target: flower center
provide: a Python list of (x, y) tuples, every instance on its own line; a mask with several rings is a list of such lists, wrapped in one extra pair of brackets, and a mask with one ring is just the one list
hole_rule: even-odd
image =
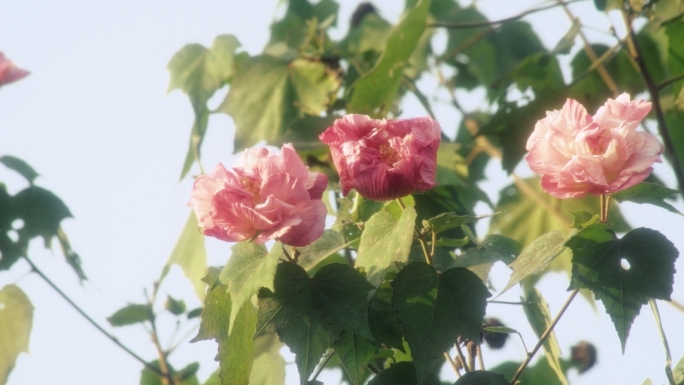
[(241, 180), (241, 181), (245, 190), (249, 191), (253, 195), (252, 202), (255, 206), (260, 200), (260, 185), (257, 181), (250, 178), (244, 175)]
[(401, 159), (398, 153), (387, 144), (385, 142), (379, 146), (380, 158), (382, 161), (390, 165), (392, 165)]

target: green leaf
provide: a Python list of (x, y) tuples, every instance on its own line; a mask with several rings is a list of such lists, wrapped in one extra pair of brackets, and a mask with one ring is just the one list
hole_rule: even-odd
[(408, 12), (394, 30), (388, 39), (384, 52), (374, 67), (360, 78), (354, 85), (353, 92), (347, 108), (347, 113), (358, 113), (370, 115), (374, 117), (384, 117), (394, 105), (403, 75), (403, 70), (416, 47), (426, 27), (426, 20), (431, 0), (421, 0), (415, 7)]
[(462, 225), (474, 222), (480, 219), (491, 217), (499, 213), (488, 214), (475, 216), (467, 215), (458, 215), (457, 213), (450, 212), (439, 214), (438, 216), (423, 221), (423, 226), (430, 229), (433, 233), (438, 233), (461, 226)]
[(413, 362), (399, 362), (395, 364), (377, 374), (367, 385), (441, 385), (437, 377), (434, 373), (429, 373), (425, 379), (419, 382), (418, 378), (416, 374), (416, 369)]
[(496, 373), (492, 371), (475, 371), (465, 374), (453, 385), (508, 385), (509, 383), (502, 374)]
[(26, 294), (16, 285), (6, 285), (0, 291), (0, 341), (3, 341), (0, 345), (0, 384), (5, 385), (9, 375), (15, 364), (18, 355), (22, 352), (28, 353), (30, 332), (32, 327), (34, 308)]
[(264, 245), (259, 245), (249, 241), (238, 242), (231, 248), (232, 254), (222, 271), (219, 278), (222, 284), (227, 286), (233, 305), (230, 314), (230, 322), (231, 324), (245, 303), (249, 303), (251, 297), (257, 293), (263, 287), (273, 290), (273, 282), (279, 258), (283, 253), (281, 242), (276, 242), (269, 253)]
[(350, 331), (368, 339), (373, 338), (368, 327), (368, 291), (374, 288), (357, 272), (347, 264), (332, 264), (323, 266), (311, 279), (302, 267), (292, 263), (280, 263), (277, 268), (274, 283), (275, 291), (263, 288), (259, 292), (259, 310), (255, 338), (272, 331), (277, 332), (280, 338), (295, 354), (301, 382), (304, 385), (325, 351), (340, 335), (343, 330)]
[(567, 240), (574, 235), (576, 231), (571, 232), (567, 238), (562, 231), (554, 230), (543, 235), (526, 247), (518, 257), (509, 266), (514, 270), (508, 282), (498, 295), (500, 295), (529, 276), (536, 273), (544, 271), (555, 258), (560, 255), (565, 248)]
[[(553, 369), (549, 365), (548, 360), (544, 359), (539, 359), (535, 365), (529, 365), (522, 373), (518, 380), (518, 384), (537, 384), (552, 385), (560, 384), (558, 377)], [(515, 374), (521, 363), (517, 362), (507, 361), (489, 369), (492, 372), (499, 373), (510, 379)], [(565, 374), (573, 365), (571, 361), (566, 361), (561, 359), (561, 364)]]
[(115, 312), (114, 314), (107, 318), (108, 322), (113, 326), (125, 326), (144, 322), (150, 320), (152, 310), (148, 305), (140, 304), (131, 304)]
[(202, 313), (202, 307), (200, 307), (192, 310), (187, 313), (187, 319), (191, 319), (199, 317)]
[(275, 332), (261, 336), (255, 340), (255, 356), (249, 380), (249, 385), (285, 385), (285, 361), (280, 352), (280, 348), (284, 345), (279, 341)]
[(675, 382), (676, 385), (680, 385), (684, 384), (684, 357), (682, 357), (675, 367), (672, 368), (673, 375)]
[[(172, 367), (169, 366), (167, 361), (167, 366), (171, 376), (174, 380), (174, 383), (180, 385), (199, 385), (199, 383), (196, 374), (199, 368), (199, 363), (191, 363), (179, 371), (177, 371)], [(162, 385), (164, 384), (158, 374), (145, 367), (141, 373), (140, 385)], [(160, 361), (156, 360), (149, 364), (160, 370), (159, 362)]]
[(363, 54), (369, 51), (374, 51), (378, 53), (384, 52), (388, 39), (392, 33), (392, 25), (373, 10), (365, 14), (362, 18), (351, 25), (348, 33), (338, 45), (339, 49), (347, 54), (346, 55), (358, 58), (363, 58)]
[(440, 274), (431, 266), (420, 262), (413, 262), (402, 269), (392, 283), (394, 294), (393, 298), (394, 320), (402, 330), (403, 334), (411, 349), (419, 384), (423, 384), (433, 371), (445, 352), (450, 348), (459, 336), (479, 343), (482, 324), (486, 306), (486, 300), (490, 294), (480, 278), (465, 268), (452, 268)]
[(185, 276), (192, 284), (196, 295), (201, 300), (205, 299), (206, 291), (205, 284), (201, 281), (207, 270), (207, 255), (204, 240), (204, 236), (199, 229), (196, 215), (191, 211), (187, 221), (169, 258), (161, 273), (160, 282), (168, 273), (170, 268), (173, 264), (177, 264), (182, 270)]
[[(461, 255), (451, 258), (447, 266), (443, 270), (454, 267), (462, 267), (467, 268), (476, 274), (486, 284), (488, 277), (492, 265), (497, 261), (501, 261), (507, 264), (511, 264), (520, 252), (520, 245), (512, 239), (491, 233), (478, 246), (463, 250)], [(439, 261), (436, 254), (434, 260), (435, 266), (439, 269), (437, 265)]]
[(514, 334), (518, 334), (520, 333), (516, 330), (511, 328), (505, 327), (489, 326), (487, 326), (483, 329), (489, 332), (496, 333)]
[(437, 160), (436, 181), (438, 185), (467, 185), (466, 179), (469, 174), (468, 165), (463, 157), (460, 156), (458, 152), (463, 146), (459, 143), (455, 143), (444, 141), (442, 141), (438, 149), (437, 156)]
[(338, 252), (350, 244), (345, 242), (344, 236), (339, 232), (331, 230), (325, 230), (321, 237), (309, 245), (298, 249), (299, 253), (298, 264), (307, 270), (311, 269), (324, 259)]
[(207, 48), (199, 44), (187, 44), (172, 57), (167, 66), (170, 73), (168, 92), (179, 89), (186, 93), (190, 99), (195, 115), (195, 119), (191, 133), (190, 146), (181, 175), (181, 179), (186, 175), (194, 161), (199, 159), (200, 147), (206, 131), (209, 112), (206, 103), (215, 91), (231, 80), (236, 70), (235, 51), (240, 45), (239, 41), (232, 35), (221, 35), (215, 39), (211, 48)]
[(72, 216), (69, 210), (60, 198), (48, 190), (35, 186), (31, 186), (16, 194), (11, 200), (9, 218), (21, 218), (24, 222), (24, 226), (17, 231), (19, 236), (22, 241), (31, 239), (37, 236), (42, 236), (48, 246), (51, 238), (57, 234), (61, 221)]
[[(541, 337), (552, 322), (552, 317), (548, 305), (537, 288), (532, 288), (527, 294), (524, 300), (525, 304), (523, 308), (530, 324), (538, 337)], [(551, 332), (546, 339), (543, 346), (549, 365), (555, 374), (556, 378), (552, 383), (559, 383), (567, 385), (568, 382), (560, 363), (559, 359), (561, 351), (555, 336), (555, 332)]]
[(209, 274), (204, 279), (209, 285), (209, 290), (204, 301), (204, 308), (198, 334), (189, 342), (195, 342), (204, 340), (215, 339), (218, 344), (218, 352), (217, 359), (220, 363), (219, 375), (222, 385), (234, 384), (239, 385), (247, 385), (252, 368), (254, 345), (252, 338), (255, 330), (256, 317), (252, 302), (245, 302), (232, 323), (227, 315), (231, 314), (231, 309), (234, 305), (225, 285), (218, 284), (217, 271), (211, 268)]
[(350, 380), (352, 385), (361, 385), (366, 377), (367, 365), (376, 350), (372, 343), (360, 336), (347, 331), (343, 331), (338, 340), (332, 345), (338, 356), (340, 361)]
[(650, 204), (664, 208), (669, 211), (677, 214), (684, 215), (673, 206), (664, 200), (680, 192), (676, 190), (670, 189), (658, 184), (643, 182), (641, 183), (622, 191), (612, 194), (610, 196), (620, 203), (628, 201), (640, 204)]
[(388, 346), (399, 350), (405, 353), (402, 340), (403, 338), (401, 332), (397, 329), (395, 324), (389, 320), (392, 318), (392, 300), (393, 290), (388, 281), (384, 281), (375, 292), (371, 300), (369, 308), (369, 327), (377, 344), (384, 344)]
[[(272, 24), (271, 29), (271, 37), (267, 48), (280, 45), (295, 49), (300, 48), (306, 41), (308, 37), (308, 29), (307, 22), (315, 18), (319, 23), (332, 17), (335, 20), (339, 7), (335, 1), (329, 0), (324, 0), (318, 1), (315, 5), (306, 0), (290, 0), (284, 18)], [(330, 25), (335, 25), (335, 21)]]
[(0, 158), (0, 162), (8, 168), (15, 171), (21, 175), (31, 184), (33, 184), (33, 182), (39, 175), (28, 163), (21, 159), (13, 156), (5, 155)]
[(185, 301), (181, 300), (177, 300), (173, 298), (169, 295), (165, 304), (165, 309), (175, 315), (180, 315), (184, 313), (186, 309)]
[(413, 240), (416, 212), (414, 208), (408, 206), (402, 213), (399, 221), (390, 213), (383, 211), (376, 213), (366, 222), (364, 231), (361, 236), (355, 267), (366, 274), (367, 279), (376, 288), (384, 279), (386, 272), (393, 262), (407, 262)]
[(234, 151), (240, 151), (263, 140), (270, 144), (277, 144), (281, 134), (290, 129), (290, 125), (305, 114), (318, 115), (330, 105), (340, 84), (337, 73), (322, 62), (300, 58), (290, 62), (285, 61), (266, 55), (260, 55), (248, 59), (240, 66), (226, 98), (217, 110), (229, 114), (233, 119), (236, 127)]
[[(647, 303), (650, 298), (669, 300), (671, 295), (675, 269), (674, 263), (679, 253), (672, 243), (660, 233), (654, 230), (643, 228), (632, 230), (619, 240), (610, 227), (604, 224), (594, 224), (582, 230), (566, 243), (573, 252), (573, 261), (571, 288), (589, 288), (597, 299), (602, 301), (615, 326), (624, 351), (626, 340), (633, 321), (638, 314), (642, 305)], [(628, 266), (621, 266), (626, 261)]]
[(598, 214), (592, 214), (587, 212), (583, 210), (579, 210), (577, 211), (573, 211), (569, 213), (573, 215), (573, 221), (570, 227), (572, 228), (579, 229), (584, 228), (588, 225), (594, 224), (598, 220), (599, 216)]
[[(538, 178), (530, 178), (518, 182), (519, 186), (512, 184), (502, 189), (495, 211), (505, 213), (493, 217), (490, 223), (489, 234), (498, 233), (509, 237), (517, 241), (525, 248), (542, 235), (553, 230), (561, 230), (567, 233), (568, 227), (572, 225), (573, 217), (569, 212), (584, 211), (591, 213), (599, 213), (599, 197), (589, 196), (578, 199), (556, 199), (542, 190)], [(630, 228), (623, 218), (617, 205), (611, 201), (608, 222), (617, 232), (627, 232)], [(550, 264), (548, 269), (552, 271), (565, 271), (569, 276), (571, 271), (570, 253), (564, 253)]]

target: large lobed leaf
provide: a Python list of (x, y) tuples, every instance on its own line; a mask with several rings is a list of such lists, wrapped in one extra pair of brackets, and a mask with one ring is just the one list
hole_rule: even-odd
[(425, 383), (435, 369), (435, 365), (441, 360), (444, 352), (448, 351), (459, 336), (479, 343), (482, 324), (486, 306), (486, 299), (491, 295), (478, 276), (464, 268), (452, 268), (440, 274), (430, 265), (420, 262), (413, 262), (402, 269), (392, 283), (394, 294), (393, 298), (394, 320), (402, 330), (405, 338), (411, 349), (414, 364), (419, 385)]
[(348, 331), (343, 331), (338, 339), (333, 345), (335, 352), (338, 356), (341, 364), (346, 372), (349, 379), (352, 385), (361, 385), (366, 377), (367, 370), (366, 366), (374, 354), (376, 349), (370, 341), (363, 337)]
[[(573, 251), (571, 289), (588, 288), (594, 293), (595, 297), (603, 303), (614, 324), (621, 342), (623, 351), (632, 324), (642, 305), (647, 303), (650, 298), (669, 300), (672, 292), (675, 271), (674, 264), (679, 252), (670, 241), (657, 231), (645, 228), (640, 228), (630, 231), (620, 240), (609, 226), (602, 224), (593, 224), (582, 230), (565, 244)], [(622, 267), (625, 260), (629, 266)]]
[(278, 144), (281, 135), (287, 130), (297, 130), (291, 124), (305, 115), (318, 115), (330, 105), (340, 84), (337, 72), (331, 69), (321, 61), (300, 58), (293, 61), (288, 61), (265, 55), (260, 55), (248, 59), (240, 67), (232, 83), (228, 94), (218, 110), (232, 116), (236, 127), (234, 151), (240, 151), (263, 140), (271, 144)]
[(274, 284), (274, 291), (262, 287), (259, 293), (259, 310), (255, 338), (274, 330), (296, 356), (296, 363), (299, 371), (301, 384), (305, 384), (325, 351), (345, 331), (351, 332), (370, 340), (374, 339), (368, 327), (368, 291), (374, 288), (355, 270), (347, 264), (331, 264), (323, 266), (311, 279), (303, 268), (293, 263), (280, 263), (277, 267)]
[(283, 253), (281, 243), (276, 242), (269, 253), (265, 246), (246, 241), (237, 243), (231, 247), (232, 255), (220, 274), (219, 279), (222, 284), (227, 286), (233, 305), (230, 312), (230, 323), (232, 323), (245, 303), (249, 302), (251, 297), (256, 294), (263, 287), (273, 290), (273, 282), (279, 258)]
[(401, 214), (400, 218), (396, 219), (393, 215), (386, 211), (381, 211), (373, 215), (365, 224), (365, 228), (361, 236), (357, 259), (355, 264), (356, 268), (365, 273), (368, 280), (376, 288), (384, 279), (387, 271), (393, 262), (407, 262), (413, 240), (416, 212), (413, 207), (407, 207)]

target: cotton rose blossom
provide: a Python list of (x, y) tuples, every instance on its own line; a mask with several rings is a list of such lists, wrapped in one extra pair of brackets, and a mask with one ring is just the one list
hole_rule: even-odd
[(663, 146), (656, 137), (646, 132), (635, 130), (651, 109), (651, 103), (641, 100), (630, 101), (630, 96), (624, 93), (614, 100), (610, 99), (598, 110), (594, 116), (590, 116), (579, 102), (569, 98), (560, 111), (547, 112), (547, 117), (538, 121), (527, 143), (528, 154), (526, 159), (532, 171), (541, 175), (541, 188), (556, 198), (573, 198), (582, 197), (589, 193), (595, 195), (608, 194), (623, 190), (641, 182), (653, 171), (652, 165), (656, 162), (661, 162), (660, 155), (663, 151)]
[(335, 120), (334, 124), (321, 134), (319, 138), (330, 147), (332, 159), (339, 174), (343, 197), (353, 188), (363, 197), (378, 201), (387, 201), (405, 196), (415, 191), (424, 191), (435, 187), (436, 157), (441, 135), (441, 129), (438, 123), (429, 117), (389, 120), (376, 120), (364, 115), (351, 114)]
[(327, 209), (321, 198), (329, 180), (324, 174), (309, 171), (291, 144), (284, 144), (279, 154), (264, 148), (247, 149), (233, 168), (229, 170), (219, 163), (210, 174), (198, 177), (194, 183), (189, 204), (194, 209), (200, 226), (204, 228), (204, 234), (226, 241), (233, 242), (251, 239), (260, 245), (270, 239), (275, 239), (292, 246), (307, 246), (323, 234)]
[(3, 53), (0, 51), (0, 86), (14, 82), (19, 80), (29, 75), (30, 72), (19, 68), (11, 61), (6, 59)]

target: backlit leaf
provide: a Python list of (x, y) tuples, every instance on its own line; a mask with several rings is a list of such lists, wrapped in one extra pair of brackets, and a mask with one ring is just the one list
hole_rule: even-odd
[(435, 365), (441, 361), (444, 352), (448, 351), (459, 336), (479, 343), (482, 324), (486, 306), (486, 299), (491, 295), (480, 279), (472, 272), (463, 268), (452, 268), (440, 274), (431, 266), (425, 263), (413, 262), (402, 269), (392, 282), (394, 293), (393, 299), (394, 321), (402, 329), (404, 337), (410, 346), (419, 384), (423, 384), (435, 369)]
[(29, 337), (33, 321), (33, 314), (34, 308), (26, 294), (17, 285), (7, 285), (0, 290), (0, 341), (3, 341), (0, 345), (0, 385), (6, 385), (8, 377), (15, 364), (18, 355), (22, 352), (28, 353), (29, 343)]
[(206, 289), (206, 285), (201, 281), (207, 271), (207, 255), (204, 240), (204, 236), (200, 230), (195, 213), (191, 211), (184, 227), (168, 260), (161, 273), (160, 281), (167, 275), (170, 268), (173, 264), (177, 264), (182, 270), (186, 278), (190, 281), (193, 286), (195, 293), (200, 300), (204, 300)]
[(343, 331), (339, 339), (334, 343), (333, 347), (344, 369), (345, 370), (352, 385), (358, 385), (362, 384), (368, 370), (366, 366), (374, 354), (376, 349), (370, 341), (358, 335), (347, 331)]
[(263, 287), (273, 290), (273, 282), (279, 258), (283, 253), (281, 243), (276, 242), (269, 253), (265, 246), (248, 241), (238, 242), (231, 249), (231, 256), (221, 273), (219, 278), (222, 284), (227, 286), (233, 304), (230, 313), (230, 320), (231, 324), (244, 304), (249, 302), (251, 297), (256, 294)]
[(627, 201), (642, 204), (652, 204), (663, 208), (671, 212), (684, 215), (673, 206), (664, 200), (680, 192), (676, 190), (670, 189), (658, 184), (643, 182), (624, 190), (620, 191), (611, 195), (612, 198), (621, 203)]
[(382, 282), (388, 269), (393, 262), (407, 262), (413, 240), (416, 212), (413, 207), (407, 207), (402, 213), (399, 221), (391, 214), (385, 211), (381, 211), (373, 215), (365, 224), (365, 228), (361, 236), (355, 267), (365, 273), (369, 282), (376, 287)]

